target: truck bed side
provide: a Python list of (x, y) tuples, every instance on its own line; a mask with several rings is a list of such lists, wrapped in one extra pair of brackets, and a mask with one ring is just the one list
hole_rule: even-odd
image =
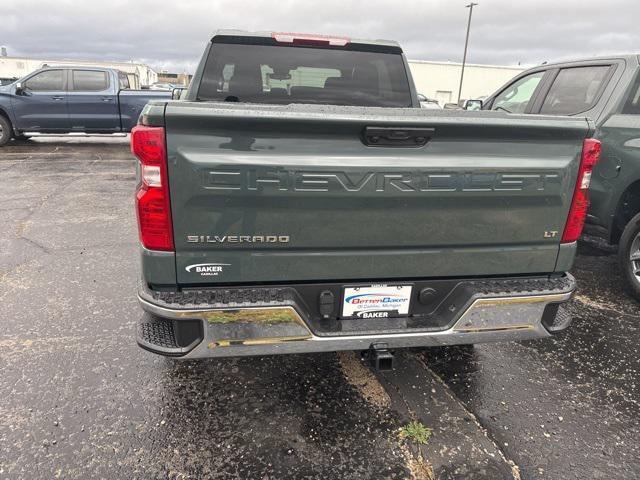
[(140, 113), (146, 104), (150, 101), (167, 99), (171, 97), (171, 92), (156, 90), (133, 90), (128, 89), (122, 90), (117, 93), (120, 114), (121, 126), (121, 131), (128, 132), (136, 125)]

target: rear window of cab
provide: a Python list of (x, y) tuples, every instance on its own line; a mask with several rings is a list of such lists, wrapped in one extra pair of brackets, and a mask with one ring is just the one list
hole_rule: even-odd
[(403, 57), (400, 53), (388, 53), (328, 48), (270, 45), (254, 45), (231, 43), (214, 43), (207, 59), (197, 98), (201, 101), (217, 101), (280, 104), (301, 103), (390, 107), (412, 107), (412, 101), (408, 78)]

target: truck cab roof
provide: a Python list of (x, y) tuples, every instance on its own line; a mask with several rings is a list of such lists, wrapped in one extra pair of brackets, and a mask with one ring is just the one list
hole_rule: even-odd
[(537, 69), (542, 67), (546, 68), (550, 67), (563, 66), (575, 64), (581, 64), (595, 62), (622, 60), (629, 62), (631, 64), (638, 64), (640, 61), (640, 54), (616, 54), (612, 55), (588, 57), (566, 60), (560, 60), (551, 62), (547, 62), (530, 68), (529, 70)]
[(234, 37), (245, 38), (250, 37), (266, 39), (270, 41), (277, 39), (280, 36), (286, 36), (295, 38), (310, 39), (328, 39), (344, 40), (349, 44), (366, 45), (384, 47), (390, 47), (402, 51), (399, 43), (393, 40), (377, 39), (360, 39), (352, 38), (340, 35), (332, 36), (309, 33), (296, 33), (286, 32), (264, 31), (250, 31), (231, 29), (220, 29), (215, 31), (212, 37), (212, 42), (218, 37)]
[(52, 70), (53, 69), (57, 70), (62, 69), (74, 69), (91, 70), (109, 72), (113, 72), (122, 73), (126, 75), (126, 72), (115, 68), (107, 67), (93, 66), (83, 65), (61, 64), (45, 64), (40, 68), (34, 71)]
[[(640, 54), (622, 54), (573, 59), (540, 64), (523, 71), (497, 90), (484, 101), (483, 109), (501, 109), (516, 113), (581, 116), (592, 118), (599, 126), (614, 112), (619, 111), (628, 93), (627, 89), (635, 78), (640, 64)], [(515, 95), (522, 88), (524, 97)], [(512, 102), (509, 97), (519, 100)]]

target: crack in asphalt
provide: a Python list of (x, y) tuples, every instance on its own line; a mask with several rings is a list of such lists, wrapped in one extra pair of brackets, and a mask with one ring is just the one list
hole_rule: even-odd
[[(26, 233), (31, 219), (36, 212), (43, 208), (50, 198), (54, 198), (56, 196), (63, 190), (78, 180), (78, 178), (74, 178), (69, 181), (58, 186), (51, 192), (45, 194), (33, 205), (25, 207), (29, 213), (22, 219), (18, 222), (14, 230), (15, 238), (21, 239), (34, 246), (46, 254), (50, 254), (51, 250), (37, 241), (28, 237)], [(28, 259), (23, 262), (24, 264)], [(18, 264), (15, 268), (19, 266)]]
[(520, 480), (519, 469), (513, 461), (507, 458), (501, 448), (487, 432), (463, 403), (456, 398), (445, 383), (424, 363), (416, 352), (424, 349), (397, 352), (396, 369), (387, 373), (381, 371), (378, 375), (394, 402), (393, 406), (409, 419), (419, 421), (434, 431), (432, 437), (426, 445), (412, 447), (419, 450), (421, 457), (428, 459), (436, 478), (485, 478), (511, 480)]
[(491, 441), (501, 456), (502, 460), (511, 466), (513, 476), (514, 480), (521, 480), (520, 469), (514, 460), (510, 459), (500, 444), (480, 422), (476, 416), (453, 392), (440, 376), (435, 373), (426, 363), (423, 358), (418, 356), (416, 359), (419, 364), (440, 384), (445, 392), (453, 402), (455, 402), (459, 407), (465, 411), (475, 424), (478, 429)]
[[(411, 444), (407, 442), (403, 443), (405, 456), (407, 460), (407, 464), (413, 476), (413, 480), (431, 480), (435, 478), (433, 468), (427, 458), (428, 453), (425, 448), (418, 444)], [(419, 417), (409, 403), (408, 399), (402, 393), (398, 385), (392, 382), (386, 382), (387, 389), (392, 388), (397, 397), (401, 402), (400, 406), (397, 401), (393, 403), (393, 408), (398, 411), (404, 416), (410, 418), (411, 420), (418, 421)]]
[[(365, 400), (377, 408), (387, 410), (392, 409), (397, 412), (397, 402), (392, 405), (390, 396), (371, 369), (364, 364), (362, 358), (355, 352), (338, 352), (337, 356), (345, 379), (358, 390)], [(406, 465), (412, 476), (412, 480), (434, 480), (433, 471), (428, 461), (423, 455), (422, 449), (417, 448), (400, 439), (398, 430), (398, 436), (391, 441), (398, 441), (404, 457)], [(402, 416), (411, 411), (406, 403), (405, 408), (399, 410)], [(393, 384), (392, 389), (397, 387)]]

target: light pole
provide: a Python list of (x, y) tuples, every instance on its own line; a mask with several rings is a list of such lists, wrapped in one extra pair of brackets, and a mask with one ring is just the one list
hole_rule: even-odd
[(465, 65), (466, 61), (467, 52), (469, 36), (473, 7), (478, 5), (478, 3), (471, 2), (471, 3), (465, 6), (465, 8), (469, 8), (468, 24), (467, 27), (465, 43), (461, 72), (460, 82), (459, 86), (458, 99), (458, 105), (461, 99), (461, 94), (463, 82)]

